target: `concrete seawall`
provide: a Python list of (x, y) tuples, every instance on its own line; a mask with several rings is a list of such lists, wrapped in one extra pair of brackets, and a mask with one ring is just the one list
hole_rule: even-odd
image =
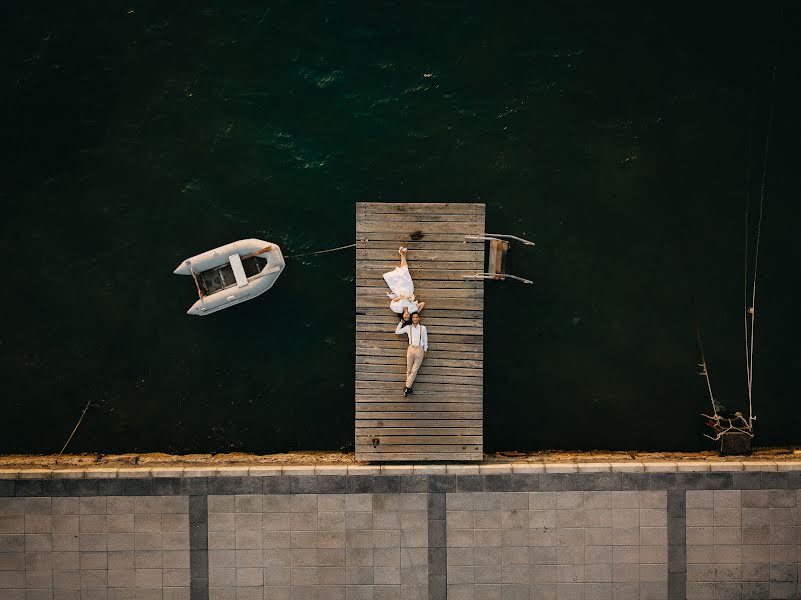
[(798, 598), (801, 462), (661, 462), (456, 465), (195, 467), (84, 469), (29, 469), (0, 471), (0, 600), (344, 600), (725, 599)]

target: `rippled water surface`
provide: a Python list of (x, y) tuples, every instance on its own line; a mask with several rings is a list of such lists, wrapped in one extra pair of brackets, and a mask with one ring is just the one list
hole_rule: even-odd
[[(10, 3), (1, 10), (5, 52), (0, 64), (2, 163), (3, 326), (0, 332), (0, 379), (6, 412), (0, 452), (58, 452), (87, 401), (92, 404), (70, 448), (76, 451), (270, 451), (350, 448), (354, 438), (354, 261), (352, 251), (291, 261), (272, 291), (259, 299), (202, 320), (184, 315), (195, 296), (190, 280), (171, 275), (178, 262), (200, 251), (251, 235), (276, 242), (290, 255), (353, 241), (355, 201), (485, 201), (489, 229), (534, 238), (537, 249), (513, 248), (512, 271), (535, 279), (535, 286), (487, 285), (485, 335), (485, 437), (487, 450), (553, 448), (705, 449), (700, 412), (708, 407), (704, 382), (696, 376), (695, 320), (701, 324), (716, 395), (731, 409), (746, 406), (742, 333), (745, 209), (758, 207), (769, 109), (774, 106), (760, 254), (754, 384), (759, 444), (799, 441), (798, 252), (799, 60), (799, 8), (770, 2), (744, 9), (726, 3), (536, 2), (522, 6), (449, 2), (345, 3), (137, 2)], [(770, 85), (780, 34), (776, 87)]]

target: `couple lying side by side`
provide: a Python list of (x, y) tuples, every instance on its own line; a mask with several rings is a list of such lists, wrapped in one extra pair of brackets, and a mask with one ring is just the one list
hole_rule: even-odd
[(400, 259), (400, 266), (382, 276), (392, 292), (388, 293), (390, 299), (390, 307), (393, 312), (403, 315), (394, 333), (398, 335), (407, 334), (409, 344), (406, 356), (406, 378), (404, 390), (404, 396), (413, 393), (412, 387), (418, 371), (428, 350), (428, 340), (426, 327), (420, 323), (420, 313), (425, 306), (425, 302), (418, 302), (414, 295), (414, 286), (406, 260), (407, 249), (403, 246), (399, 249)]

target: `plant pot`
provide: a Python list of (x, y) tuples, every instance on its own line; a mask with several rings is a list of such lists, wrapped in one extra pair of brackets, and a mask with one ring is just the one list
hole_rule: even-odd
[(720, 441), (721, 445), (720, 450), (721, 455), (749, 455), (751, 452), (751, 436), (744, 433), (735, 432), (725, 433), (721, 436)]

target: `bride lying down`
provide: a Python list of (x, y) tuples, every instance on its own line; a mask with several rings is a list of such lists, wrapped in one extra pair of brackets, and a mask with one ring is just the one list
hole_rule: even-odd
[(408, 320), (410, 314), (422, 311), (426, 302), (417, 301), (414, 295), (414, 285), (408, 267), (406, 259), (407, 248), (403, 247), (399, 247), (400, 261), (400, 265), (391, 271), (384, 274), (383, 277), (392, 292), (386, 293), (390, 299), (390, 308), (393, 312), (403, 315), (404, 320)]

